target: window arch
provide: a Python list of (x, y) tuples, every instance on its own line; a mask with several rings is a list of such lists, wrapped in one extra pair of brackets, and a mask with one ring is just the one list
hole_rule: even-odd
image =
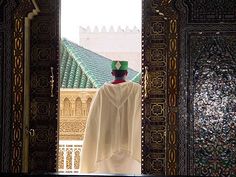
[(66, 116), (70, 116), (71, 114), (71, 103), (69, 99), (67, 98), (65, 98), (63, 102), (63, 115)]
[(82, 114), (82, 102), (80, 98), (81, 97), (78, 97), (75, 102), (75, 115), (78, 116)]
[(93, 99), (89, 97), (86, 102), (87, 106), (87, 115), (89, 112), (90, 108), (92, 100)]

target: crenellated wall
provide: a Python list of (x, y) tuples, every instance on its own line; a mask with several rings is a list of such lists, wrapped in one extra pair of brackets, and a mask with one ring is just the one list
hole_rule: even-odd
[(137, 71), (141, 71), (141, 31), (136, 27), (131, 28), (127, 27), (123, 29), (119, 26), (116, 30), (112, 25), (110, 28), (106, 28), (105, 26), (99, 29), (96, 25), (94, 28), (87, 27), (87, 28), (80, 27), (79, 34), (79, 45), (83, 47), (93, 51), (101, 55), (111, 59), (114, 60), (128, 60), (129, 62), (129, 67)]

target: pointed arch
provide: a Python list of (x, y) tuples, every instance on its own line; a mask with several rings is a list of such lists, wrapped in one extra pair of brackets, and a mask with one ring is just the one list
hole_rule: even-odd
[(82, 102), (80, 97), (77, 97), (75, 103), (75, 114), (76, 116), (80, 116), (82, 113)]
[(86, 102), (87, 106), (87, 115), (89, 112), (90, 108), (92, 100), (92, 99), (93, 98), (89, 97)]
[(63, 116), (70, 116), (71, 114), (71, 103), (69, 99), (67, 98), (65, 98), (63, 102)]

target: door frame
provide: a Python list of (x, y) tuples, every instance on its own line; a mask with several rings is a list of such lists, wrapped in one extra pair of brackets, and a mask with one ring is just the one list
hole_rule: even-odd
[[(179, 46), (178, 39), (178, 14), (173, 7), (173, 1), (169, 0), (163, 0), (159, 1), (153, 0), (143, 0), (142, 21), (142, 174), (174, 175), (178, 174), (177, 156), (178, 114), (177, 96), (178, 94), (178, 51)], [(26, 31), (24, 19), (32, 12), (36, 10), (34, 5), (31, 0), (20, 0), (16, 10), (13, 16), (14, 27), (12, 33), (14, 43), (13, 48), (13, 89), (12, 93), (13, 97), (13, 116), (12, 135), (12, 156), (11, 171), (16, 173), (18, 172), (27, 171), (28, 167), (23, 167), (23, 157), (28, 157), (22, 155), (23, 149), (24, 119), (24, 113), (25, 104), (28, 104), (24, 84), (27, 85), (24, 68), (26, 45), (24, 37)], [(59, 29), (60, 10), (56, 9), (60, 0), (50, 0), (50, 7), (56, 18)], [(49, 11), (44, 11), (44, 6), (39, 6), (39, 13), (46, 15)], [(47, 172), (56, 172), (56, 163), (53, 169), (48, 169)], [(36, 54), (31, 51), (30, 55), (32, 58), (37, 57)], [(59, 35), (57, 31), (51, 31), (52, 35)], [(59, 58), (59, 50), (53, 49), (57, 55)], [(55, 152), (57, 152), (57, 142), (55, 142)], [(54, 45), (59, 46), (59, 39)], [(56, 95), (59, 91), (57, 86)], [(58, 63), (60, 58), (56, 59)], [(34, 0), (38, 4), (38, 0)]]

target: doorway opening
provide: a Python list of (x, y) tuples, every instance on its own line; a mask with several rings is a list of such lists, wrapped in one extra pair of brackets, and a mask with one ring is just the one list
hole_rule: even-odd
[(60, 106), (59, 129), (58, 173), (79, 173), (79, 168), (80, 154), (82, 147), (85, 128), (90, 106), (96, 92), (104, 83), (112, 81), (111, 68), (111, 60), (126, 60), (129, 62), (128, 79), (134, 82), (140, 83), (141, 75), (141, 24), (142, 0), (101, 0), (97, 1), (91, 0), (61, 0), (61, 34), (60, 67)]

